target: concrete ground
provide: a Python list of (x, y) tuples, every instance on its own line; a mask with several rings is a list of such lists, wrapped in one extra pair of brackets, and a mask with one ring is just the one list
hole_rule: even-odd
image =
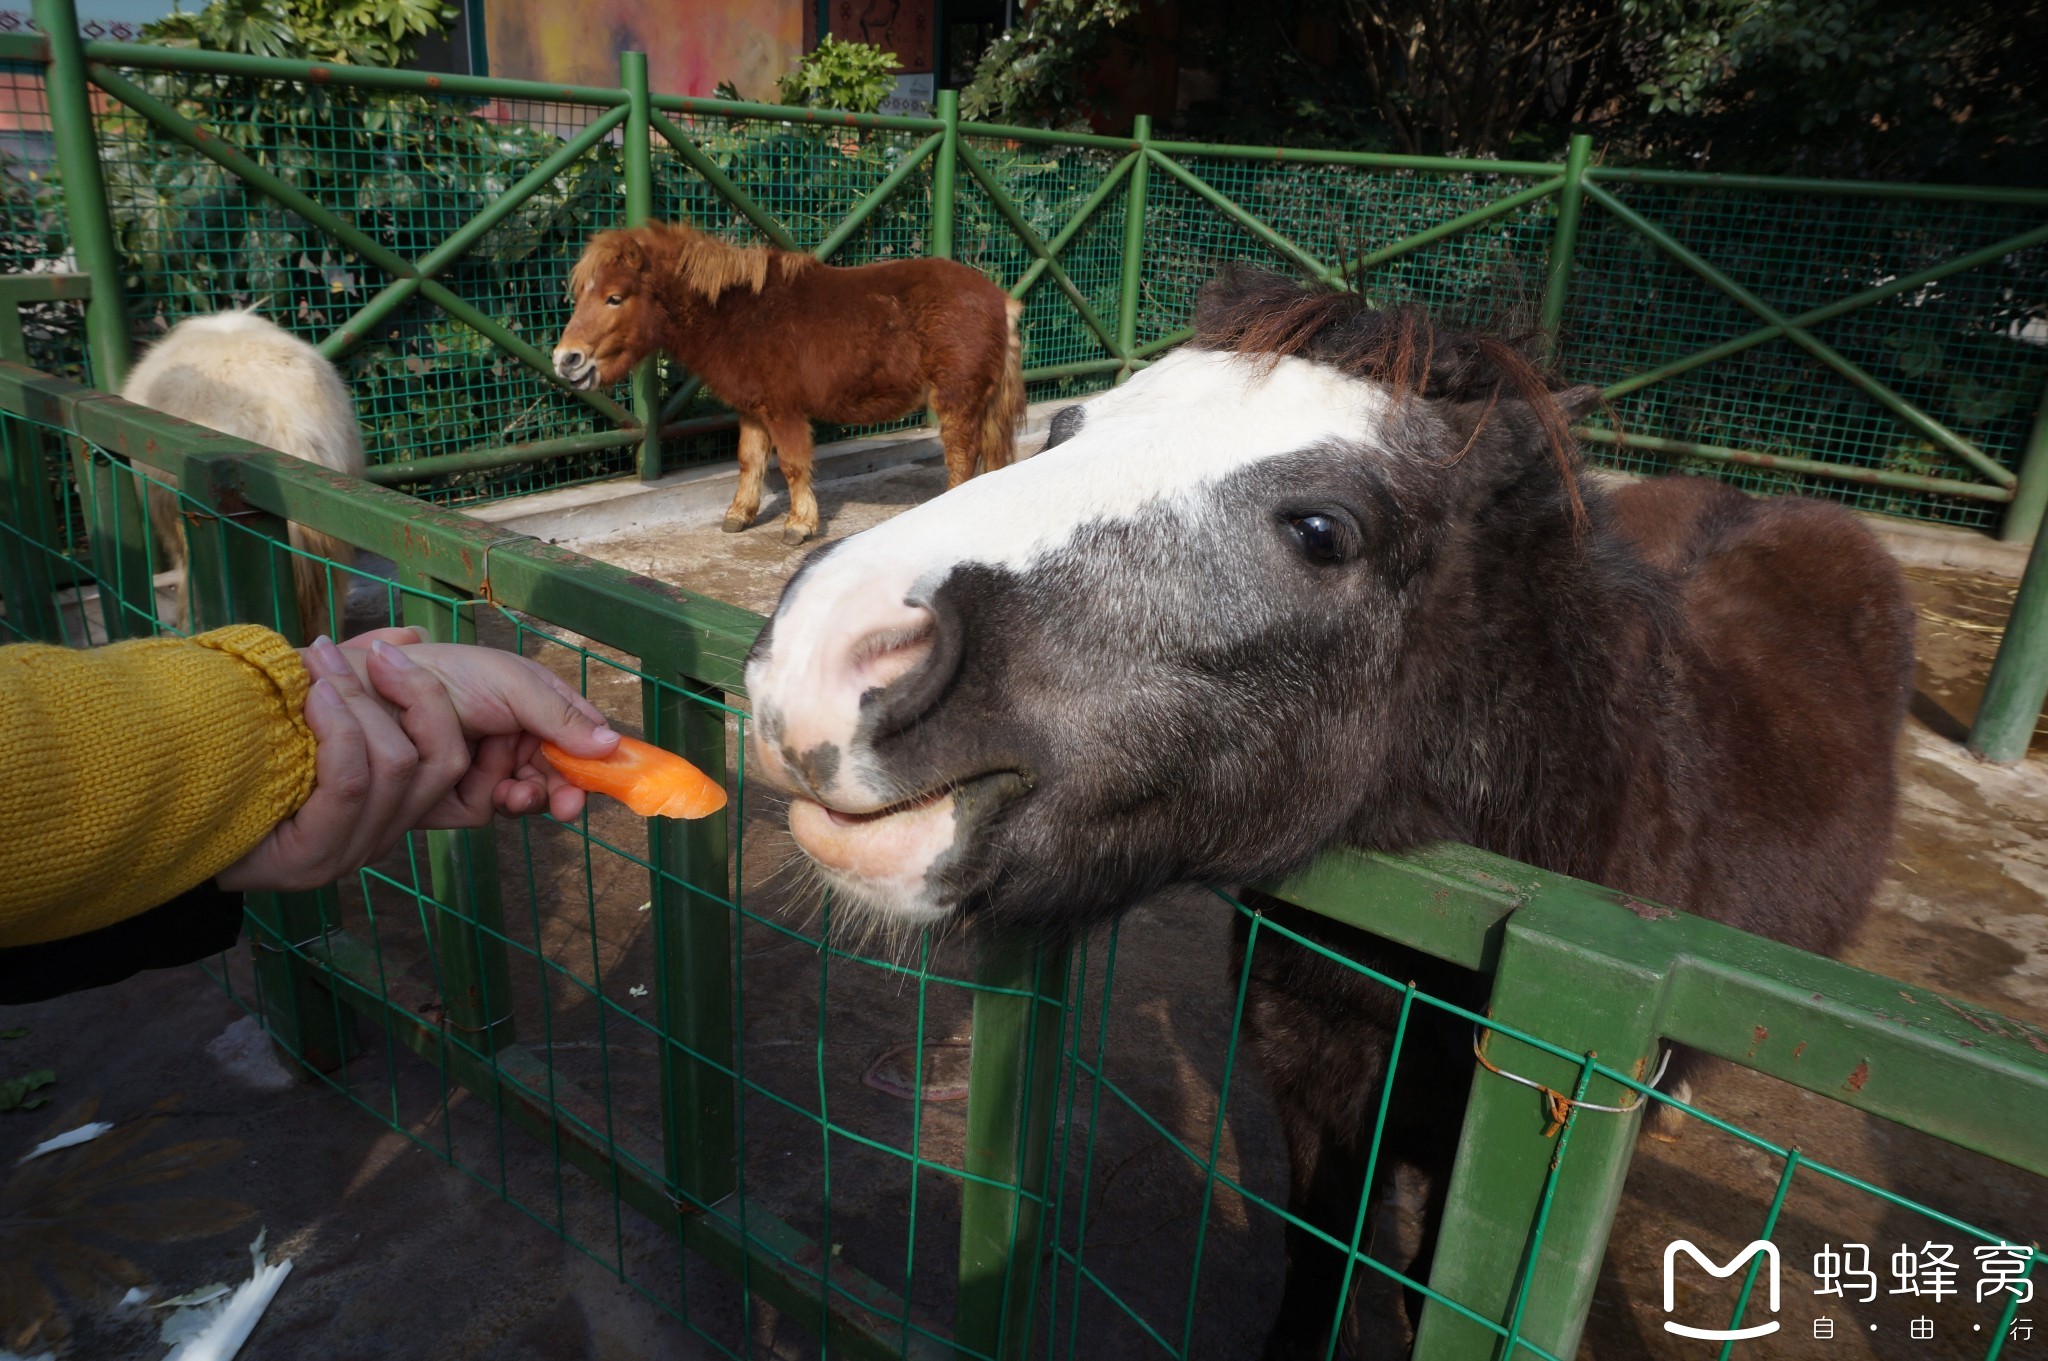
[[(243, 1358), (520, 1359), (817, 1355), (803, 1327), (762, 1307), (746, 1312), (729, 1281), (698, 1262), (678, 1270), (674, 1243), (516, 1130), (498, 1131), (478, 1101), (444, 1090), (427, 1066), (373, 1045), (330, 1084), (290, 1080), (218, 985), (194, 968), (143, 976), (109, 989), (1, 1014), (0, 1078), (45, 1066), (58, 1074), (48, 1108), (0, 1115), (0, 1345), (30, 1343), (33, 1324), (72, 1358), (157, 1358), (152, 1317), (111, 1303), (132, 1283), (167, 1293), (244, 1277), (256, 1227), (295, 1265)], [(817, 1125), (799, 1112), (825, 1102), (840, 1129), (954, 1163), (962, 1146), (961, 1043), (937, 1048), (922, 1124), (913, 1131), (899, 1046), (915, 1034), (915, 983), (821, 953), (767, 923), (819, 924), (770, 804), (746, 809), (748, 905), (769, 920), (743, 927), (748, 1181), (753, 1197), (893, 1288), (910, 1275), (913, 1304), (932, 1320), (949, 1318), (953, 1182), (836, 1137), (828, 1198)], [(2013, 583), (1992, 574), (1912, 568), (1921, 625), (1918, 699), (1899, 751), (1905, 789), (1891, 879), (1848, 961), (2048, 1028), (2048, 755), (2007, 771), (1974, 764), (1953, 744), (1979, 693)], [(1765, 1357), (1957, 1357), (1981, 1355), (1994, 1315), (1969, 1298), (1976, 1270), (1962, 1236), (1811, 1176), (1796, 1183), (1777, 1236), (1785, 1251), (1786, 1332), (1737, 1353)], [(1106, 1066), (1114, 1081), (1178, 1137), (1206, 1150), (1231, 1021), (1222, 906), (1197, 894), (1140, 908), (1123, 926)], [(1662, 1246), (1684, 1236), (1723, 1259), (1755, 1234), (1776, 1181), (1777, 1162), (1736, 1139), (1697, 1129), (1640, 1145), (1582, 1356), (1603, 1358), (1704, 1356), (1705, 1349), (1660, 1331)], [(1064, 1244), (1084, 1243), (1089, 1268), (1161, 1334), (1180, 1339), (1204, 1189), (1200, 1171), (1113, 1098), (1091, 1113), (1085, 1082), (1069, 1135), (1094, 1135), (1087, 1222), (1077, 1223), (1084, 1169), (1078, 1150), (1065, 1168)], [(1696, 1103), (1777, 1143), (2021, 1242), (2048, 1237), (2048, 1185), (1745, 1071), (1721, 1067), (1705, 1078)], [(546, 827), (501, 839), (512, 921), (532, 908), (533, 930), (516, 943), (580, 977), (601, 965), (604, 993), (624, 1015), (650, 970), (645, 881), (626, 860), (580, 869), (581, 840)], [(696, 527), (635, 527), (572, 545), (609, 562), (763, 610), (803, 553), (782, 547), (774, 498), (760, 527), (723, 536), (712, 515)], [(1210, 1207), (1190, 1356), (1254, 1356), (1278, 1292), (1281, 1240), (1273, 1217), (1224, 1189)], [(518, 1025), (528, 1044), (548, 1025), (564, 1075), (613, 1092), (605, 1117), (628, 1146), (643, 1149), (660, 1107), (644, 1032), (602, 1020), (573, 987), (523, 992)], [(1929, 1241), (1956, 1243), (1964, 1297), (1921, 1310), (1913, 1298), (1834, 1306), (1835, 1339), (1813, 1342), (1812, 1254), (1826, 1244), (1865, 1243), (1884, 1287), (1891, 1253)], [(1237, 1070), (1218, 1170), (1274, 1200), (1284, 1196), (1285, 1154), (1256, 1074)], [(939, 469), (912, 462), (820, 485), (827, 535), (854, 533), (936, 493)], [(1062, 1278), (1060, 1355), (1109, 1359), (1165, 1354), (1099, 1293), (1084, 1293), (1069, 1351), (1071, 1278)], [(16, 1168), (12, 1159), (47, 1132), (95, 1115), (119, 1126), (105, 1141)], [(380, 915), (396, 994), (426, 996), (415, 932), (389, 910)], [(965, 996), (940, 986), (926, 996), (928, 1038), (965, 1040)], [(633, 819), (594, 819), (592, 832), (633, 853)], [(629, 685), (613, 679), (592, 692), (622, 717), (636, 713)], [(2035, 1342), (2008, 1346), (2007, 1358), (2048, 1355), (2048, 1300), (2041, 1301)], [(1396, 1246), (1413, 1226), (1395, 1209), (1377, 1231)], [(1933, 1342), (1906, 1337), (1917, 1311), (1939, 1325)], [(959, 973), (965, 956), (945, 945), (934, 968)], [(1091, 953), (1090, 996), (1101, 995), (1100, 944)], [(903, 1232), (913, 1192), (919, 1227)]]

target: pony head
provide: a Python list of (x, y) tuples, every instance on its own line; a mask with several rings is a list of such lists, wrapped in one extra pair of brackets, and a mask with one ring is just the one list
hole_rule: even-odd
[(585, 391), (620, 381), (638, 362), (660, 345), (661, 336), (660, 276), (666, 272), (653, 242), (641, 231), (621, 230), (597, 233), (573, 269), (568, 283), (574, 311), (552, 355), (555, 371), (576, 390)]
[(898, 925), (941, 922), (963, 911), (1044, 928), (1101, 921), (1167, 884), (1248, 881), (1295, 865), (1389, 807), (1429, 807), (1433, 791), (1395, 801), (1424, 782), (1437, 734), (1451, 729), (1432, 683), (1464, 657), (1444, 639), (1471, 612), (1479, 561), (1519, 577), (1579, 556), (1580, 500), (1567, 421), (1599, 397), (1597, 388), (1557, 390), (1506, 341), (1438, 332), (1418, 313), (1373, 311), (1358, 296), (1246, 273), (1211, 286), (1197, 311), (1195, 341), (1056, 420), (1046, 452), (975, 479), (812, 557), (789, 583), (747, 666), (754, 716), (748, 774), (790, 793), (789, 830), (845, 902)]

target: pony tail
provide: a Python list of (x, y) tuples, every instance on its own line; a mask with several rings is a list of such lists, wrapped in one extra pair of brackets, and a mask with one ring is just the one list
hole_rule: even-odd
[(1003, 368), (982, 417), (980, 435), (981, 464), (985, 472), (1013, 463), (1017, 426), (1026, 409), (1026, 391), (1021, 372), (1021, 339), (1018, 325), (1024, 305), (1016, 299), (1006, 299), (1007, 339)]

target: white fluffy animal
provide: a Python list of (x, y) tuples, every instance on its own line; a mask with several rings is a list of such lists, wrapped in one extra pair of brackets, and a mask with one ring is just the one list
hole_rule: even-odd
[[(132, 371), (120, 394), (123, 398), (354, 476), (363, 475), (365, 459), (352, 401), (333, 365), (310, 345), (249, 310), (231, 310), (182, 320), (148, 351)], [(187, 612), (186, 550), (177, 496), (154, 485), (150, 490), (151, 519), (165, 562), (178, 573), (176, 622), (182, 624)], [(311, 556), (294, 559), (295, 587), (301, 621), (307, 637), (334, 632), (325, 568)], [(346, 564), (354, 562), (353, 547), (295, 524), (290, 527), (290, 543), (300, 552)]]

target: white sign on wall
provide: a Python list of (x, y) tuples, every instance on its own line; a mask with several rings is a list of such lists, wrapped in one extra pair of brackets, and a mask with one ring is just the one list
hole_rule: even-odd
[(881, 113), (903, 116), (928, 116), (932, 113), (935, 95), (935, 76), (931, 73), (898, 75), (894, 90), (884, 98), (880, 108)]

